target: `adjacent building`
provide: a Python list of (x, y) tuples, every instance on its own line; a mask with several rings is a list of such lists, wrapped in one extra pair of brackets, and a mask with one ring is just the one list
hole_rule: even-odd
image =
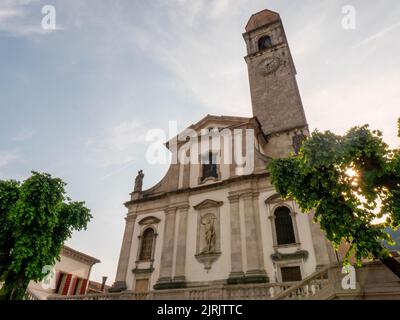
[(67, 246), (64, 246), (60, 254), (60, 260), (55, 264), (54, 269), (49, 269), (50, 273), (46, 280), (39, 283), (31, 281), (28, 287), (28, 295), (33, 299), (45, 300), (51, 295), (69, 296), (74, 295), (83, 295), (87, 293), (90, 276), (93, 265), (100, 262), (100, 260), (78, 251)]

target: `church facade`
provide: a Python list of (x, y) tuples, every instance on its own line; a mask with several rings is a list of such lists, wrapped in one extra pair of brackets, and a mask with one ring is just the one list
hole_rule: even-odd
[(176, 299), (184, 297), (183, 292), (191, 288), (218, 288), (238, 285), (255, 286), (262, 284), (292, 284), (300, 281), (337, 260), (337, 256), (317, 224), (312, 223), (312, 214), (303, 214), (293, 200), (282, 200), (270, 181), (270, 176), (266, 168), (269, 160), (298, 152), (302, 140), (309, 132), (296, 80), (296, 71), (279, 14), (268, 10), (264, 10), (251, 16), (243, 35), (247, 49), (246, 61), (248, 68), (253, 117), (216, 116), (208, 115), (167, 143), (166, 147), (177, 154), (163, 179), (149, 190), (142, 190), (143, 172), (139, 172), (130, 200), (125, 203), (128, 210), (115, 283), (110, 291), (119, 292), (156, 292), (161, 297), (170, 297), (174, 291)]

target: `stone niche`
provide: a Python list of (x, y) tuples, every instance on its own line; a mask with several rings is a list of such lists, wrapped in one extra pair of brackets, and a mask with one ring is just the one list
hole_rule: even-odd
[(220, 208), (224, 202), (207, 199), (193, 207), (197, 212), (197, 226), (196, 249), (195, 258), (202, 264), (207, 271), (211, 269), (213, 264), (221, 255), (220, 212)]

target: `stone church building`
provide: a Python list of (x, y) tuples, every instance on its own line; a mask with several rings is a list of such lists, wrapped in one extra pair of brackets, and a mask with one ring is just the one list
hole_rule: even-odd
[[(165, 176), (158, 184), (147, 190), (141, 188), (143, 173), (139, 171), (134, 192), (126, 205), (128, 212), (115, 283), (110, 291), (150, 292), (161, 298), (194, 298), (186, 293), (191, 290), (207, 290), (209, 298), (212, 290), (217, 295), (224, 289), (240, 285), (249, 288), (255, 288), (267, 284), (288, 284), (298, 282), (337, 260), (337, 256), (325, 238), (318, 225), (312, 223), (312, 215), (302, 214), (294, 201), (281, 199), (270, 182), (270, 176), (266, 169), (269, 159), (286, 156), (297, 151), (302, 139), (309, 134), (307, 122), (297, 84), (295, 67), (279, 14), (268, 10), (264, 10), (251, 16), (246, 26), (243, 36), (247, 49), (245, 60), (248, 70), (253, 117), (217, 116), (208, 115), (188, 128), (199, 137), (211, 132), (230, 130), (243, 137), (241, 147), (232, 142), (216, 148), (212, 147), (198, 157), (207, 161), (185, 163), (179, 160), (171, 164)], [(226, 161), (227, 145), (252, 155), (251, 171), (243, 172), (235, 161)], [(174, 143), (171, 139), (165, 146), (171, 150), (183, 148), (188, 139)], [(246, 139), (242, 133), (248, 130), (253, 133), (253, 139)]]

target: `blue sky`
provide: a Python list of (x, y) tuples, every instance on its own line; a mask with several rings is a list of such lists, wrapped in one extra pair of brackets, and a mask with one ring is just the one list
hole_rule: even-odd
[[(396, 0), (371, 1), (293, 0), (262, 1), (250, 0), (157, 0), (148, 1), (72, 0), (67, 1), (15, 0), (0, 0), (0, 179), (25, 179), (32, 170), (48, 172), (65, 180), (69, 194), (74, 200), (85, 200), (95, 216), (86, 232), (75, 233), (68, 244), (103, 261), (92, 270), (94, 279), (100, 281), (103, 274), (109, 276), (109, 285), (114, 279), (122, 239), (126, 210), (122, 203), (128, 199), (138, 170), (143, 169), (145, 174), (144, 187), (150, 187), (161, 179), (168, 165), (152, 165), (146, 162), (145, 153), (149, 143), (145, 139), (146, 132), (153, 128), (168, 129), (168, 120), (176, 120), (180, 130), (195, 122), (207, 114), (251, 116), (251, 108), (245, 59), (245, 45), (241, 34), (250, 15), (265, 8), (277, 11), (281, 14), (298, 74), (298, 82), (310, 128), (327, 129), (340, 133), (353, 126), (368, 123), (374, 128), (383, 130), (385, 141), (397, 147), (396, 120), (400, 115), (400, 3)], [(49, 32), (41, 28), (41, 7), (49, 4), (55, 6), (57, 29)], [(352, 4), (356, 10), (356, 29), (346, 31), (341, 24), (343, 17), (342, 8)]]

